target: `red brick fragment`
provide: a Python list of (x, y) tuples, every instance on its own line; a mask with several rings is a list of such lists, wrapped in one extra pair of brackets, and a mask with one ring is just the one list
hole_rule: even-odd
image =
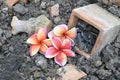
[(5, 0), (5, 4), (9, 7), (11, 8), (14, 4), (18, 2), (20, 0)]

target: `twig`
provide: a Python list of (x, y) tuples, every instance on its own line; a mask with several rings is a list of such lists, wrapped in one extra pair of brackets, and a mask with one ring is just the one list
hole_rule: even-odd
[(74, 46), (74, 50), (79, 54), (83, 56), (87, 59), (90, 59), (90, 55), (86, 53), (82, 50), (81, 50), (76, 46)]

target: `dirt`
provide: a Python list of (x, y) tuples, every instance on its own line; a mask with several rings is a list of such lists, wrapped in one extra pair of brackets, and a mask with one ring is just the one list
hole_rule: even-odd
[[(93, 3), (96, 3), (102, 7), (118, 17), (120, 17), (120, 10), (119, 6), (113, 4), (111, 5), (107, 5), (95, 0), (30, 0), (26, 3), (24, 3), (20, 1), (14, 5), (11, 9), (6, 6), (3, 2), (2, 0), (0, 2), (0, 80), (60, 80), (56, 70), (60, 68), (61, 67), (56, 64), (53, 59), (47, 59), (42, 55), (38, 53), (38, 54), (32, 57), (29, 54), (29, 45), (25, 43), (29, 36), (27, 33), (20, 33), (16, 35), (12, 35), (10, 26), (11, 20), (14, 15), (18, 17), (19, 19), (23, 20), (27, 20), (32, 17), (36, 17), (42, 14), (46, 15), (53, 23), (53, 27), (59, 24), (67, 24), (71, 13), (72, 9), (83, 6)], [(97, 55), (90, 60), (87, 60), (82, 56), (76, 53), (76, 57), (74, 58), (68, 58), (68, 60), (67, 64), (71, 64), (75, 65), (80, 69), (87, 73), (87, 76), (80, 80), (120, 80), (120, 61), (119, 63), (120, 57), (120, 33), (119, 33), (115, 40), (110, 44), (109, 44)], [(80, 21), (77, 25), (78, 31), (78, 36), (75, 38), (81, 40), (77, 42), (79, 47), (89, 52), (93, 46), (94, 43), (97, 35), (98, 35), (98, 31), (88, 24)], [(60, 15), (58, 16), (50, 17), (49, 14), (49, 7), (57, 3), (59, 3), (60, 7)], [(21, 11), (16, 10), (16, 5), (20, 4), (23, 8), (19, 9), (21, 7), (17, 7), (17, 9), (21, 10)], [(92, 37), (85, 36), (89, 34), (88, 32), (93, 32), (89, 35)], [(47, 5), (42, 5), (40, 4), (44, 2)], [(85, 28), (86, 26), (90, 26), (88, 29)], [(40, 64), (37, 62), (41, 61), (42, 63)], [(84, 26), (82, 28), (78, 27), (80, 26)], [(82, 44), (80, 44), (80, 43), (82, 39)]]

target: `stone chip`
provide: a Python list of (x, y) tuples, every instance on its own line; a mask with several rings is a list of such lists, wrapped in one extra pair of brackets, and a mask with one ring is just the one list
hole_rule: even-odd
[(56, 16), (60, 15), (59, 14), (59, 4), (56, 4), (50, 8), (50, 15), (51, 17)]
[(58, 73), (62, 78), (62, 80), (78, 80), (86, 76), (87, 74), (82, 71), (78, 71), (76, 67), (77, 66), (71, 65), (73, 64), (69, 64), (63, 67), (58, 69)]
[(31, 34), (38, 31), (40, 28), (45, 27), (46, 27), (48, 31), (50, 31), (52, 27), (52, 23), (45, 15), (41, 15), (36, 18), (30, 18), (30, 19), (26, 21), (20, 20), (15, 16), (13, 16), (11, 24), (12, 30), (12, 34), (15, 35), (21, 32), (25, 32), (29, 34)]

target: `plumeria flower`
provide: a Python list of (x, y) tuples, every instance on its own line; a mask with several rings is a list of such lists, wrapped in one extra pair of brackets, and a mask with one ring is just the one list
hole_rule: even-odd
[(48, 47), (52, 45), (51, 42), (51, 40), (49, 39), (47, 39), (47, 32), (46, 28), (42, 28), (37, 32), (39, 33), (36, 33), (30, 36), (30, 38), (28, 38), (27, 43), (32, 44), (30, 47), (30, 54), (31, 56), (35, 55), (38, 51), (43, 54), (45, 53), (48, 48)]
[(67, 56), (70, 57), (68, 56), (74, 57), (75, 55), (75, 54), (71, 49), (71, 41), (68, 39), (64, 39), (63, 41), (58, 37), (53, 37), (51, 40), (51, 41), (53, 45), (52, 47), (49, 47), (45, 54), (46, 59), (47, 58), (51, 58), (56, 57), (54, 59), (56, 63), (60, 65), (60, 66), (64, 66), (66, 64), (67, 60)]
[(68, 26), (64, 24), (63, 24), (56, 26), (53, 30), (48, 33), (48, 37), (50, 38), (55, 37), (59, 37), (63, 40), (67, 38), (68, 39), (69, 39), (73, 42), (75, 42), (71, 39), (74, 39), (76, 37), (77, 33), (77, 31), (75, 27), (69, 30), (68, 31)]

